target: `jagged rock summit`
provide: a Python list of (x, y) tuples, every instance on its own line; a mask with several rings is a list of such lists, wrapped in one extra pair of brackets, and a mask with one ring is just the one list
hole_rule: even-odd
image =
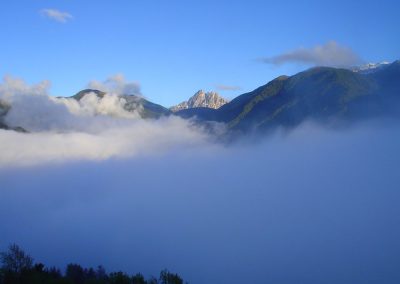
[(206, 108), (217, 109), (228, 102), (228, 101), (220, 96), (215, 92), (205, 92), (202, 90), (200, 90), (194, 94), (190, 99), (170, 108), (171, 111), (175, 112), (186, 109), (203, 107)]

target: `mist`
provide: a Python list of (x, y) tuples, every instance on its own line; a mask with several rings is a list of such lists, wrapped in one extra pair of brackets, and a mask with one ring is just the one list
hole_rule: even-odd
[(333, 129), (307, 121), (291, 131), (278, 130), (258, 141), (240, 140), (228, 145), (218, 142), (206, 131), (190, 121), (171, 116), (155, 120), (143, 120), (123, 109), (120, 97), (110, 94), (105, 101), (90, 94), (79, 102), (66, 98), (56, 98), (48, 95), (46, 82), (31, 87), (19, 80), (8, 79), (6, 83), (0, 86), (0, 99), (11, 107), (2, 118), (9, 124), (27, 129), (30, 134), (0, 129), (0, 249), (5, 250), (9, 243), (17, 243), (39, 262), (62, 267), (71, 262), (94, 267), (101, 264), (109, 271), (141, 272), (147, 276), (156, 275), (163, 268), (176, 272), (191, 283), (396, 283), (400, 280), (400, 219), (399, 164), (400, 128), (397, 121), (370, 120), (339, 129)]
[(398, 126), (374, 122), (343, 130), (329, 130), (307, 123), (290, 133), (277, 133), (256, 145), (247, 143), (221, 147), (211, 147), (209, 143), (198, 145), (172, 148), (156, 155), (144, 155), (98, 160), (76, 160), (32, 166), (3, 167), (0, 172), (1, 189), (0, 210), (1, 235), (0, 242), (2, 250), (11, 242), (17, 242), (39, 261), (62, 267), (72, 261), (87, 266), (104, 265), (108, 271), (121, 270), (131, 273), (141, 272), (147, 275), (156, 275), (163, 267), (177, 272), (191, 283), (397, 283), (400, 279), (400, 228), (400, 200), (398, 167), (400, 163), (398, 148), (400, 141), (400, 130)]

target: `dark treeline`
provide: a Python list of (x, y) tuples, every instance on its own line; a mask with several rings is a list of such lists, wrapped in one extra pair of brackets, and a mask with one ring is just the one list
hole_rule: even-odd
[(104, 267), (99, 266), (95, 269), (91, 268), (84, 268), (77, 264), (68, 264), (64, 273), (58, 268), (54, 267), (47, 267), (41, 263), (34, 263), (33, 258), (24, 252), (19, 246), (12, 244), (7, 251), (0, 253), (0, 259), (1, 263), (0, 272), (0, 284), (45, 284), (49, 283), (54, 284), (184, 284), (183, 279), (177, 274), (170, 273), (167, 269), (160, 272), (159, 278), (152, 277), (146, 280), (143, 275), (139, 273), (135, 275), (129, 275), (123, 272), (117, 272), (107, 273)]

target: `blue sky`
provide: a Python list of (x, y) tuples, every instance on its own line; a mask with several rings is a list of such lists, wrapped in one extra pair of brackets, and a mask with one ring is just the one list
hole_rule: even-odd
[[(363, 60), (375, 62), (385, 60), (392, 61), (400, 58), (400, 31), (399, 2), (394, 0), (368, 1), (231, 1), (134, 1), (70, 1), (30, 1), (14, 0), (1, 3), (0, 24), (2, 28), (2, 42), (0, 46), (0, 76), (10, 75), (22, 78), (31, 84), (45, 79), (52, 82), (50, 94), (60, 96), (70, 96), (86, 86), (90, 80), (103, 80), (114, 74), (122, 73), (128, 81), (140, 82), (142, 94), (152, 101), (169, 106), (186, 99), (199, 89), (216, 90), (225, 97), (231, 98), (257, 87), (282, 74), (291, 75), (311, 65), (299, 62), (276, 65), (261, 62), (260, 58), (272, 58), (301, 48), (310, 49), (334, 41), (337, 45), (351, 51)], [(42, 9), (52, 9), (72, 15), (63, 23), (45, 15)], [(240, 90), (218, 90), (217, 85), (240, 87)]]

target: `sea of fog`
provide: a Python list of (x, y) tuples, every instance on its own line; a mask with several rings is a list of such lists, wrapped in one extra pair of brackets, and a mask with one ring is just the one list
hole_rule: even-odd
[(0, 86), (0, 98), (13, 106), (5, 119), (9, 125), (25, 127), (31, 134), (0, 130), (0, 250), (5, 250), (10, 243), (17, 243), (38, 261), (63, 268), (72, 262), (94, 267), (101, 264), (109, 271), (121, 270), (130, 273), (142, 272), (145, 276), (156, 275), (165, 268), (177, 273), (192, 284), (213, 283), (335, 284), (340, 283), (400, 283), (400, 128), (397, 121), (369, 121), (341, 129), (330, 129), (308, 122), (289, 132), (280, 130), (256, 142), (240, 141), (226, 145), (216, 142), (205, 132), (190, 122), (175, 117), (145, 121), (124, 112), (117, 95), (106, 101), (90, 96), (81, 103), (66, 99), (58, 100), (47, 95), (39, 85), (31, 87), (18, 80), (12, 80)]

